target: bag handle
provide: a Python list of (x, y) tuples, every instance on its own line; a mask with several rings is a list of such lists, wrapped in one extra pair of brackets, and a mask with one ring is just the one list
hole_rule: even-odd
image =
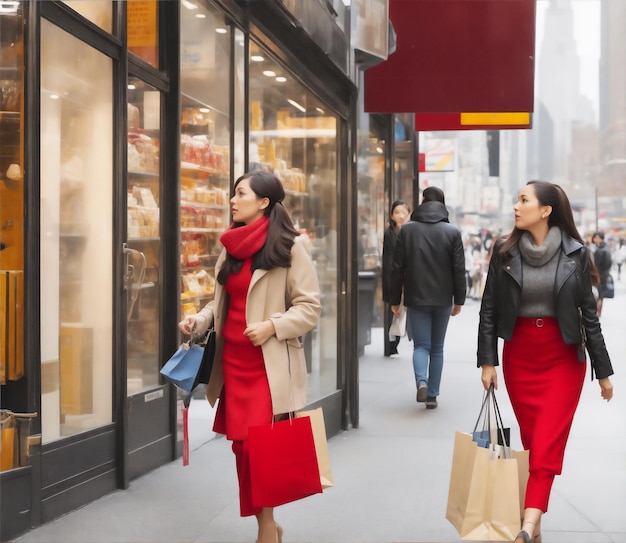
[(498, 444), (498, 437), (500, 437), (505, 447), (510, 447), (510, 443), (507, 443), (504, 431), (504, 425), (495, 395), (495, 389), (493, 383), (485, 393), (478, 418), (474, 427), (474, 432), (476, 432), (482, 418), (483, 422), (483, 430), (489, 430), (489, 439), (491, 443)]

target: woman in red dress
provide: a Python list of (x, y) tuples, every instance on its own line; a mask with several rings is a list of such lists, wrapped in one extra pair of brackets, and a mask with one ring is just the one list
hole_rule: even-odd
[(540, 521), (547, 508), (554, 477), (561, 473), (566, 444), (580, 396), (586, 371), (585, 350), (589, 353), (592, 371), (598, 379), (602, 398), (608, 401), (612, 398), (613, 388), (609, 378), (613, 371), (600, 326), (592, 289), (593, 266), (575, 225), (570, 203), (564, 191), (557, 185), (540, 181), (530, 181), (520, 192), (514, 208), (515, 226), (511, 233), (495, 247), (491, 260), (480, 312), (478, 347), (478, 366), (482, 368), (481, 380), (486, 390), (493, 384), (497, 389), (498, 337), (503, 338), (503, 372), (510, 400), (518, 422), (523, 446), (529, 451), (529, 475), (525, 500), (523, 525), (514, 543), (540, 543)]
[(318, 279), (306, 244), (301, 241), (283, 204), (285, 193), (280, 181), (271, 173), (258, 171), (244, 175), (236, 181), (231, 206), (233, 222), (220, 238), (224, 248), (216, 264), (216, 281), (214, 299), (197, 314), (186, 318), (178, 324), (184, 334), (203, 333), (212, 322), (216, 332), (216, 351), (211, 377), (207, 387), (207, 397), (212, 406), (219, 399), (213, 430), (231, 439), (238, 472), (241, 516), (256, 516), (258, 523), (257, 543), (281, 543), (283, 530), (274, 520), (273, 508), (253, 503), (251, 497), (247, 436), (249, 426), (265, 424), (306, 406), (306, 364), (302, 345), (299, 338), (316, 326), (321, 310)]

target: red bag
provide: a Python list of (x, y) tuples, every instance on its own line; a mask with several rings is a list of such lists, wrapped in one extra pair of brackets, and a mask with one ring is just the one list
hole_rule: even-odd
[(248, 434), (252, 501), (255, 507), (273, 507), (292, 502), (322, 491), (320, 477), (310, 417), (294, 418), (259, 426), (249, 427)]

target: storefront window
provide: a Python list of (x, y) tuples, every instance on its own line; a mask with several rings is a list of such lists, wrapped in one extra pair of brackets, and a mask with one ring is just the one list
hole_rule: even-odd
[(127, 359), (128, 376), (127, 385), (129, 396), (159, 384), (159, 333), (160, 311), (159, 289), (160, 235), (160, 123), (161, 97), (160, 92), (136, 78), (129, 77), (128, 89), (128, 222), (127, 231), (128, 241), (125, 253), (127, 270), (126, 277), (128, 332)]
[(221, 249), (219, 237), (229, 223), (230, 105), (230, 62), (230, 28), (225, 24), (224, 15), (216, 10), (191, 2), (181, 4), (181, 100), (182, 104), (181, 151), (181, 304), (183, 315), (194, 314), (212, 299), (215, 285), (214, 268)]
[(41, 25), (41, 195), (40, 210), (41, 292), (42, 438), (46, 442), (112, 422), (112, 313), (113, 157), (112, 60), (44, 19)]
[[(367, 291), (373, 290), (373, 300), (367, 302), (368, 311), (372, 306), (373, 314), (371, 326), (382, 326), (383, 309), (382, 294), (382, 249), (384, 232), (388, 224), (388, 210), (391, 202), (385, 197), (385, 161), (387, 145), (384, 121), (377, 116), (363, 115), (364, 126), (360, 127), (358, 140), (359, 144), (359, 152), (357, 164), (358, 172), (358, 191), (357, 196), (359, 236), (357, 242), (358, 268), (360, 272), (369, 272), (375, 279), (375, 287)], [(365, 273), (361, 277), (369, 275)]]
[(84, 17), (92, 22), (107, 32), (112, 33), (113, 8), (113, 2), (110, 0), (64, 0), (64, 3)]
[(24, 377), (24, 325), (23, 300), (24, 237), (23, 126), (23, 21), (20, 2), (7, 3), (6, 9), (0, 12), (0, 346), (0, 384), (5, 385)]
[(128, 50), (156, 68), (159, 68), (158, 57), (158, 0), (129, 0), (127, 3), (127, 21), (128, 43)]
[(20, 402), (25, 399), (12, 391), (25, 389), (19, 381), (25, 379), (24, 360), (24, 169), (24, 104), (23, 100), (24, 78), (24, 64), (23, 19), (21, 2), (1, 2), (0, 7), (0, 385), (3, 385), (1, 395), (9, 392), (2, 400), (2, 409), (0, 413), (0, 471), (9, 470), (30, 464), (30, 460), (19, 445), (21, 436), (26, 435), (24, 423), (30, 425), (30, 418), (17, 417), (14, 411), (18, 411), (12, 399), (7, 402), (6, 397), (16, 398)]
[(250, 169), (265, 169), (274, 172), (281, 180), (287, 194), (285, 204), (289, 210), (296, 226), (309, 242), (320, 283), (322, 295), (322, 316), (316, 328), (307, 334), (304, 340), (309, 376), (309, 399), (314, 400), (337, 389), (337, 196), (338, 174), (336, 159), (338, 117), (322, 102), (258, 45), (250, 43), (250, 134), (249, 151)]

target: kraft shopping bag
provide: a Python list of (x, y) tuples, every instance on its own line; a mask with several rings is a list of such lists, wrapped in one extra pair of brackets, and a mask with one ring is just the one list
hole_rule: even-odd
[(334, 482), (331, 470), (323, 411), (321, 407), (315, 409), (296, 412), (296, 417), (309, 417), (311, 422), (320, 477), (321, 485), (323, 489), (329, 488), (334, 486)]
[(523, 494), (520, 488), (520, 480), (523, 476), (524, 467), (519, 465), (524, 462), (527, 475), (527, 451), (519, 452), (511, 451), (511, 458), (502, 457), (502, 453), (506, 448), (495, 445), (488, 448), (479, 447), (470, 434), (457, 432), (455, 437), (446, 516), (464, 540), (495, 541), (513, 541), (521, 527), (521, 517), (523, 513)]
[(310, 417), (295, 418), (291, 417), (285, 420), (258, 426), (253, 426), (248, 429), (248, 440), (250, 464), (250, 474), (252, 501), (256, 507), (274, 507), (301, 499), (314, 494), (322, 492), (320, 477)]

